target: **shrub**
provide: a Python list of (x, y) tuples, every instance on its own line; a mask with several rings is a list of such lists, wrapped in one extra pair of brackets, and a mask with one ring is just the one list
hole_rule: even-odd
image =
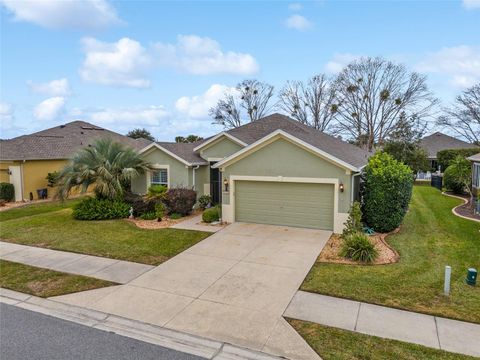
[(173, 188), (169, 189), (166, 193), (165, 199), (163, 201), (169, 213), (178, 213), (184, 216), (189, 214), (191, 212), (196, 201), (196, 193), (193, 189), (184, 188), (178, 187), (180, 188)]
[(204, 195), (200, 196), (197, 202), (200, 209), (204, 210), (210, 205), (212, 200), (210, 195)]
[(361, 233), (354, 233), (347, 236), (343, 239), (343, 243), (342, 248), (340, 253), (343, 257), (351, 259), (355, 261), (359, 261), (368, 263), (373, 261), (378, 257), (378, 252), (365, 234)]
[(220, 218), (220, 210), (219, 206), (216, 206), (205, 210), (202, 215), (202, 218), (203, 222), (208, 223), (215, 222), (213, 221), (218, 221)]
[(167, 191), (168, 190), (166, 186), (162, 185), (154, 184), (155, 185), (151, 185), (148, 189), (148, 194), (146, 195), (150, 198), (154, 198), (158, 199), (163, 200)]
[(465, 158), (472, 156), (480, 152), (480, 148), (476, 148), (458, 149), (450, 149), (439, 151), (437, 154), (438, 163), (441, 167), (441, 171), (445, 171), (449, 165), (450, 166), (452, 161), (459, 155)]
[(459, 155), (455, 159), (451, 161), (447, 169), (445, 169), (444, 176), (444, 184), (447, 190), (451, 190), (458, 194), (463, 194), (466, 190), (470, 196), (472, 195), (470, 191), (469, 187), (471, 183), (472, 176), (471, 171), (471, 165), (470, 161)]
[(47, 186), (52, 187), (56, 186), (59, 179), (59, 172), (55, 171), (56, 172), (49, 172), (47, 175), (46, 179), (48, 184), (47, 185)]
[(342, 233), (342, 237), (345, 237), (349, 235), (353, 234), (357, 232), (362, 232), (362, 214), (360, 204), (357, 200), (352, 205), (350, 209), (349, 216), (346, 222), (344, 223), (345, 227)]
[(171, 213), (169, 217), (170, 217), (170, 219), (174, 220), (179, 219), (183, 217), (182, 214), (176, 213)]
[(133, 216), (138, 217), (145, 213), (150, 212), (155, 212), (155, 207), (159, 200), (153, 199), (145, 199), (141, 196), (136, 194), (130, 193), (125, 193), (123, 198), (124, 202), (128, 204), (129, 206), (133, 208)]
[(464, 192), (465, 187), (463, 183), (458, 181), (457, 180), (455, 176), (453, 168), (449, 165), (444, 172), (443, 176), (444, 186), (447, 190), (451, 191), (456, 194), (463, 194)]
[(73, 210), (73, 217), (78, 220), (102, 220), (123, 218), (127, 218), (129, 215), (129, 211), (130, 205), (120, 200), (101, 199), (93, 198), (87, 198), (76, 204)]
[(146, 212), (141, 215), (140, 218), (140, 219), (145, 220), (153, 220), (157, 219), (157, 215), (155, 211), (149, 211), (151, 212)]
[(8, 201), (13, 201), (15, 196), (14, 186), (13, 184), (2, 182), (4, 183), (0, 183), (0, 199), (2, 199)]
[(381, 232), (388, 232), (398, 227), (401, 223), (406, 213), (411, 197), (414, 178), (411, 169), (407, 166), (395, 160), (387, 153), (379, 152), (370, 158), (368, 163), (362, 176), (362, 210), (365, 223), (376, 231)]

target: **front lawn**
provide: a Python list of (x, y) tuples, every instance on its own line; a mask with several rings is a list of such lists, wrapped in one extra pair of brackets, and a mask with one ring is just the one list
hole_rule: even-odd
[[(431, 187), (415, 186), (410, 209), (398, 234), (387, 237), (387, 242), (400, 253), (399, 263), (388, 265), (366, 266), (330, 264), (316, 262), (301, 287), (302, 290), (377, 304), (473, 322), (480, 323), (480, 286), (473, 287), (465, 284), (466, 271), (468, 267), (480, 268), (480, 224), (457, 217), (452, 214), (451, 209), (460, 203), (460, 200), (444, 196), (437, 190)], [(452, 266), (452, 280), (451, 295), (447, 297), (443, 295), (443, 277), (445, 264)]]
[(8, 261), (0, 260), (0, 287), (41, 297), (46, 297), (57, 296), (77, 292), (95, 289), (108, 286), (117, 285), (116, 283), (84, 276), (69, 274)]
[(13, 219), (46, 213), (57, 211), (63, 209), (69, 208), (73, 206), (81, 200), (81, 198), (74, 199), (70, 199), (63, 202), (57, 201), (51, 201), (31, 204), (6, 210), (0, 211), (0, 222), (8, 220)]
[(16, 210), (16, 217), (0, 221), (0, 239), (10, 242), (53, 249), (80, 253), (142, 263), (157, 265), (174, 256), (207, 237), (211, 233), (174, 229), (163, 229), (153, 230), (141, 229), (125, 220), (85, 221), (73, 220), (70, 208), (47, 212), (39, 204), (36, 210), (28, 207), (4, 211), (6, 213)]
[(419, 359), (426, 360), (462, 360), (475, 359), (472, 357), (451, 353), (414, 344), (362, 334), (345, 330), (324, 326), (308, 322), (288, 319), (289, 322), (295, 329), (320, 356), (325, 360), (342, 360), (386, 359), (407, 360)]

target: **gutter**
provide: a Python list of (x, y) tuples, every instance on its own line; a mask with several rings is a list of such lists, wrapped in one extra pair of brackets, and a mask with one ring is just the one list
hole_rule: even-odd
[(193, 184), (193, 190), (196, 190), (195, 183), (195, 177), (196, 171), (200, 166), (201, 165), (197, 165), (193, 167), (192, 168), (192, 176), (193, 180), (192, 178)]

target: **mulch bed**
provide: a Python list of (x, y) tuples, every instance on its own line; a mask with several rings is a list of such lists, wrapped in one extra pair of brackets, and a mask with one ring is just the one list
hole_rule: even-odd
[(134, 223), (137, 227), (145, 229), (157, 229), (168, 228), (176, 224), (181, 222), (192, 218), (200, 214), (202, 212), (196, 211), (191, 214), (187, 216), (176, 219), (171, 219), (167, 216), (163, 217), (161, 222), (155, 220), (143, 220), (139, 218), (127, 219), (127, 221)]
[(354, 261), (343, 257), (339, 254), (341, 249), (343, 241), (340, 234), (333, 234), (328, 241), (317, 260), (318, 262), (357, 265), (382, 265), (394, 263), (399, 260), (399, 254), (392, 248), (388, 244), (384, 239), (389, 235), (398, 232), (399, 228), (389, 233), (383, 234), (376, 234), (369, 236), (369, 240), (373, 243), (378, 252), (378, 256), (376, 260), (371, 263), (366, 264), (361, 262)]
[(446, 195), (448, 195), (465, 199), (468, 202), (466, 203), (455, 208), (454, 207), (454, 212), (459, 215), (462, 216), (473, 219), (478, 220), (480, 220), (480, 214), (474, 214), (474, 207), (471, 203), (470, 200), (471, 200), (469, 196), (465, 195), (460, 195), (454, 194), (450, 192), (445, 192)]

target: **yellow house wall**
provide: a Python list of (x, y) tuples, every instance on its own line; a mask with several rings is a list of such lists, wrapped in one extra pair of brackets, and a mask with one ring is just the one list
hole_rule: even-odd
[(0, 182), (4, 182), (9, 183), (10, 181), (10, 177), (8, 172), (9, 166), (14, 165), (14, 162), (0, 162)]
[(68, 163), (68, 160), (35, 160), (22, 162), (23, 172), (23, 196), (25, 200), (30, 200), (30, 191), (33, 195), (34, 200), (38, 199), (36, 189), (48, 188), (48, 197), (50, 198), (55, 195), (55, 189), (47, 186), (48, 183), (46, 179), (48, 173), (52, 172), (59, 171)]

